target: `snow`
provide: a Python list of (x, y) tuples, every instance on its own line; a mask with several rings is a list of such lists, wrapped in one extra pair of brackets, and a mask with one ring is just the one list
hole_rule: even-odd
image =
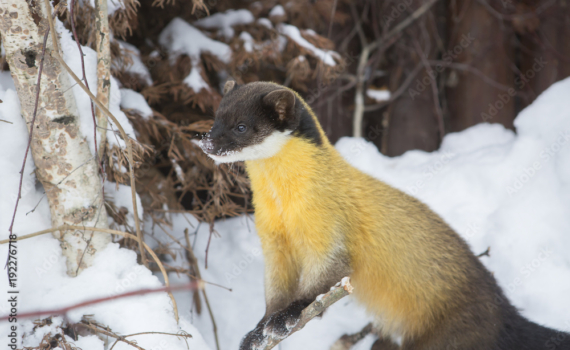
[(140, 57), (140, 52), (135, 46), (125, 42), (116, 39), (120, 46), (123, 53), (129, 55), (133, 63), (125, 69), (127, 72), (135, 74), (141, 76), (150, 87), (153, 83), (150, 73), (147, 67), (143, 63)]
[(200, 65), (200, 54), (203, 52), (208, 52), (214, 55), (225, 63), (229, 63), (231, 56), (231, 49), (224, 43), (210, 39), (197, 29), (180, 18), (174, 18), (165, 28), (159, 36), (159, 43), (169, 51), (171, 60), (175, 60), (179, 56), (183, 54), (188, 55), (192, 63), (192, 69), (190, 73), (183, 81), (197, 93), (202, 89), (209, 90), (209, 86), (204, 80), (200, 74), (201, 70)]
[[(69, 74), (69, 79), (75, 99), (80, 118), (79, 124), (82, 135), (87, 139), (92, 154), (95, 154), (94, 147), (93, 117), (91, 107), (91, 99), (75, 81)], [(60, 34), (60, 43), (62, 50), (64, 59), (73, 72), (81, 79), (83, 75), (79, 50), (69, 31), (63, 25), (59, 20), (56, 20), (56, 28)], [(109, 111), (113, 114), (129, 137), (136, 139), (135, 133), (127, 117), (120, 109), (121, 94), (119, 90), (119, 85), (115, 78), (111, 76), (111, 84), (109, 106)], [(97, 56), (96, 52), (88, 47), (82, 45), (82, 50), (84, 55), (85, 71), (90, 90), (93, 95), (97, 96), (97, 78), (96, 74)], [(112, 120), (108, 119), (107, 139), (110, 146), (117, 146), (121, 148), (126, 148), (126, 144), (119, 135), (118, 129)], [(97, 135), (98, 147), (100, 147), (101, 135), (101, 130), (97, 128)]]
[(282, 5), (276, 5), (276, 6), (272, 8), (272, 9), (269, 13), (269, 17), (278, 16), (285, 16), (285, 11)]
[(279, 24), (277, 28), (280, 33), (286, 36), (297, 43), (297, 44), (311, 52), (314, 56), (321, 60), (326, 64), (330, 66), (335, 66), (336, 64), (334, 57), (338, 57), (338, 53), (332, 51), (319, 49), (302, 37), (299, 29), (292, 25), (281, 23), (283, 24)]
[(390, 91), (386, 90), (367, 89), (366, 94), (368, 97), (373, 99), (378, 102), (381, 102), (386, 101), (390, 99), (391, 95)]
[(257, 23), (264, 26), (269, 29), (273, 29), (273, 26), (271, 21), (267, 18), (259, 18), (257, 21)]
[(244, 49), (248, 52), (252, 52), (253, 50), (254, 40), (252, 36), (247, 32), (243, 31), (242, 33), (241, 31), (239, 38), (243, 40), (244, 42)]
[(234, 35), (234, 30), (232, 26), (252, 23), (255, 19), (252, 13), (248, 10), (244, 9), (234, 10), (230, 9), (225, 12), (220, 12), (193, 22), (196, 26), (208, 29), (219, 29), (224, 36), (226, 40), (230, 40)]
[[(118, 82), (115, 78), (111, 76), (111, 83), (109, 107), (109, 111), (113, 114), (124, 130), (128, 137), (136, 140), (136, 135), (132, 126), (125, 113), (120, 110), (121, 95)], [(122, 139), (117, 127), (112, 119), (108, 119), (108, 123), (107, 140), (110, 147), (117, 146), (123, 149), (126, 149), (125, 141)]]
[(15, 86), (9, 71), (4, 71), (0, 72), (0, 89), (3, 91), (10, 89), (16, 91)]
[(137, 112), (145, 119), (152, 117), (153, 113), (146, 100), (143, 95), (133, 90), (129, 89), (120, 89), (121, 98), (120, 107), (124, 109), (132, 109)]
[(318, 35), (314, 30), (309, 28), (310, 29), (305, 29), (304, 32), (308, 34), (313, 36), (317, 36)]
[[(570, 330), (570, 257), (567, 253), (570, 247), (570, 100), (570, 78), (553, 85), (515, 119), (516, 133), (496, 124), (479, 124), (461, 132), (446, 135), (439, 150), (432, 152), (410, 151), (399, 157), (390, 158), (380, 154), (374, 145), (361, 139), (342, 138), (335, 147), (354, 166), (422, 200), (445, 219), (468, 242), (475, 253), (481, 253), (491, 246), (490, 257), (481, 257), (482, 261), (496, 277), (511, 301), (529, 319), (557, 329)], [(263, 286), (263, 256), (252, 218), (244, 216), (216, 222), (208, 254), (208, 270), (204, 264), (210, 228), (183, 214), (172, 214), (173, 226), (169, 231), (182, 242), (184, 228), (197, 234), (191, 236), (204, 280), (229, 287), (232, 291), (210, 284), (206, 288), (216, 320), (222, 349), (237, 348), (241, 338), (257, 324), (265, 309)], [(48, 234), (18, 242), (18, 268), (19, 312), (57, 308), (96, 298), (144, 288), (156, 288), (162, 286), (159, 278), (137, 263), (136, 254), (113, 243), (97, 254), (93, 265), (76, 278), (68, 277), (58, 241)], [(85, 307), (68, 312), (70, 322), (78, 322), (85, 313), (121, 335), (147, 331), (177, 332), (186, 331), (194, 337), (187, 339), (189, 348), (199, 350), (215, 348), (211, 320), (206, 309), (198, 316), (193, 309), (188, 292), (177, 292), (181, 322), (176, 325), (170, 300), (165, 293), (148, 294)], [(18, 185), (19, 173), (28, 135), (25, 123), (20, 114), (19, 100), (6, 72), (0, 72), (0, 118), (13, 124), (0, 122), (0, 146), (11, 151), (0, 153), (0, 238), (6, 240)], [(312, 349), (328, 349), (341, 335), (358, 331), (371, 320), (350, 295), (331, 306), (322, 319), (314, 320), (282, 343), (281, 350)], [(15, 233), (23, 235), (50, 227), (50, 211), (41, 186), (36, 184), (33, 161), (30, 156), (26, 164), (22, 197), (16, 218)], [(145, 349), (187, 350), (186, 342), (176, 337), (154, 334), (129, 337)], [(18, 319), (18, 335), (26, 334), (25, 341), (17, 346), (36, 346), (44, 334), (57, 332), (63, 318), (56, 316), (52, 325), (33, 330), (32, 320)], [(128, 187), (116, 189), (109, 183), (106, 188), (116, 205), (130, 208)], [(84, 350), (104, 350), (103, 340), (87, 335), (72, 343)], [(65, 33), (61, 38), (67, 61), (72, 65), (76, 59), (77, 47)], [(191, 40), (178, 34), (189, 33), (173, 31), (177, 42), (173, 47), (188, 54)], [(74, 90), (80, 113), (90, 112), (89, 103)], [(111, 104), (115, 110), (119, 108), (121, 94), (115, 81)], [(170, 241), (160, 229), (146, 223), (157, 241)], [(188, 282), (187, 276), (170, 273), (172, 284)], [(356, 346), (357, 350), (369, 349), (374, 338), (370, 336)], [(88, 73), (93, 71), (92, 52), (85, 48)], [(183, 250), (179, 248), (173, 265), (184, 265)], [(7, 315), (9, 308), (5, 298), (0, 301), (0, 315)], [(5, 340), (9, 329), (6, 322), (0, 324), (0, 337)], [(6, 276), (0, 279), (0, 292), (5, 294), (8, 289)], [(7, 248), (0, 245), (0, 261), (6, 259)], [(117, 343), (116, 350), (132, 349), (127, 344)]]

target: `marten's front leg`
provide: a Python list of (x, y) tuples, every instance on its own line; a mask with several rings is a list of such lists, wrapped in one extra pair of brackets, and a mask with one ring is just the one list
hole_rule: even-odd
[(297, 324), (299, 322), (302, 311), (314, 301), (314, 300), (308, 299), (294, 301), (285, 308), (270, 315), (265, 324), (264, 329), (264, 335), (272, 335), (276, 337), (281, 338), (288, 336), (290, 332)]
[[(283, 271), (272, 276), (266, 274), (266, 289), (267, 309), (265, 317), (259, 322), (256, 328), (245, 337), (239, 350), (251, 350), (261, 348), (269, 336), (276, 338), (284, 338), (288, 336), (293, 328), (298, 324), (302, 311), (314, 301), (318, 295), (328, 292), (332, 286), (341, 281), (343, 277), (349, 276), (351, 272), (346, 255), (341, 255), (338, 251), (336, 256), (327, 258), (320, 261), (315, 260), (313, 265), (303, 267), (299, 278), (295, 278), (295, 282), (300, 280), (300, 283), (294, 283), (295, 288), (293, 296), (290, 289), (274, 289), (275, 276), (283, 276)], [(285, 300), (289, 300), (288, 304), (283, 304)], [(268, 268), (273, 269), (271, 262)]]
[(251, 350), (261, 348), (267, 337), (267, 331), (266, 326), (279, 324), (283, 318), (277, 315), (286, 315), (282, 311), (288, 309), (290, 304), (294, 302), (299, 280), (299, 269), (292, 252), (288, 249), (286, 243), (279, 240), (279, 236), (275, 235), (262, 241), (265, 260), (265, 288), (266, 312), (264, 316), (254, 329), (245, 336), (240, 345), (240, 350)]

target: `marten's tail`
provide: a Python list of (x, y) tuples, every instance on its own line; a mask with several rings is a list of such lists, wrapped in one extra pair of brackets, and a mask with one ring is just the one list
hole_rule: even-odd
[(545, 327), (532, 322), (518, 314), (505, 323), (505, 327), (500, 336), (496, 349), (505, 350), (570, 350), (570, 334)]

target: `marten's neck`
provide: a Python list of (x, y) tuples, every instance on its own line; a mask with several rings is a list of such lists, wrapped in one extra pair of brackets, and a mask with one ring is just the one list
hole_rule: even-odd
[(277, 154), (269, 158), (246, 161), (246, 167), (251, 180), (254, 193), (257, 186), (257, 180), (264, 178), (282, 182), (283, 186), (295, 190), (297, 185), (307, 184), (307, 180), (313, 179), (320, 172), (326, 171), (327, 165), (334, 156), (335, 151), (325, 134), (312, 110), (294, 90), (296, 97), (295, 109), (300, 121), (298, 127), (291, 133), (290, 140), (285, 143)]
[(330, 143), (319, 123), (317, 118), (308, 105), (297, 95), (295, 105), (296, 114), (299, 116), (299, 124), (292, 134), (292, 135), (309, 141), (318, 146), (329, 146)]
[(326, 164), (327, 153), (331, 150), (324, 145), (319, 146), (311, 142), (304, 138), (292, 136), (277, 154), (269, 158), (246, 161), (246, 168), (252, 184), (252, 189), (254, 193), (264, 191), (271, 187), (274, 192), (281, 194), (285, 192), (296, 191), (300, 191), (313, 182), (323, 170), (323, 164)]

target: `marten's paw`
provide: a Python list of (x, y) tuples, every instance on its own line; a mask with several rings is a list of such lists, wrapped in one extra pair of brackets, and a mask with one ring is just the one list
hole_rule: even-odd
[(310, 304), (310, 301), (303, 301), (296, 301), (292, 303), (284, 309), (271, 315), (266, 324), (263, 334), (269, 336), (276, 338), (284, 338), (288, 336), (293, 328), (298, 324), (303, 309)]
[(265, 324), (259, 324), (256, 328), (248, 333), (241, 341), (239, 349), (242, 350), (253, 350), (262, 349), (268, 338), (264, 334), (264, 328)]

